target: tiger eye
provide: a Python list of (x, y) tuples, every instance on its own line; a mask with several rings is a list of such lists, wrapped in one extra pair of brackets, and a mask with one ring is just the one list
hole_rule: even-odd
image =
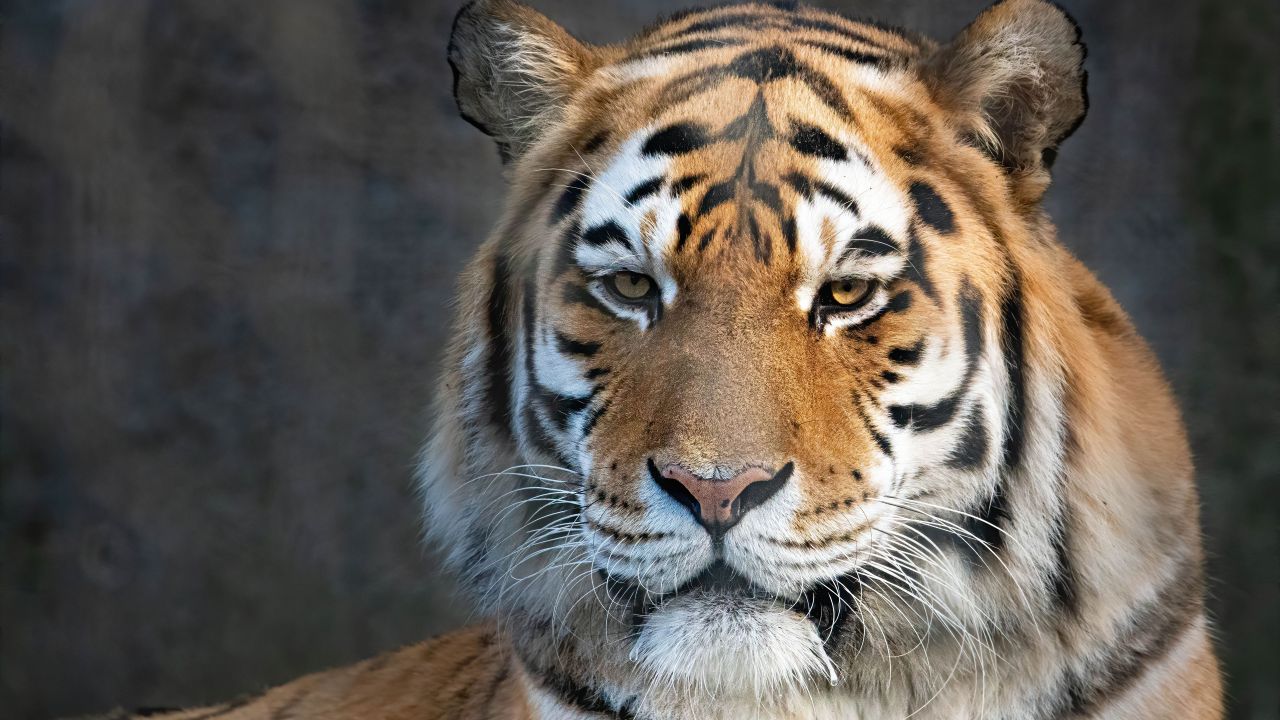
[(853, 305), (864, 299), (868, 292), (870, 285), (868, 281), (860, 279), (843, 279), (829, 283), (830, 294), (835, 303), (839, 305)]
[(613, 288), (620, 297), (627, 300), (640, 300), (648, 296), (653, 286), (653, 281), (648, 277), (639, 273), (627, 272), (619, 272), (611, 276), (610, 280)]

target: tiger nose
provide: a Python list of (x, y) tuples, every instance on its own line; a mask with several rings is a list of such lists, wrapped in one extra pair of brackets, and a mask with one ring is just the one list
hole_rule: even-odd
[(722, 534), (734, 525), (749, 511), (765, 502), (774, 495), (786, 484), (794, 469), (793, 463), (789, 462), (775, 473), (758, 467), (749, 468), (728, 479), (707, 478), (699, 476), (677, 465), (667, 465), (660, 470), (651, 458), (648, 462), (650, 472), (657, 485), (680, 504), (690, 511), (696, 520), (714, 535)]

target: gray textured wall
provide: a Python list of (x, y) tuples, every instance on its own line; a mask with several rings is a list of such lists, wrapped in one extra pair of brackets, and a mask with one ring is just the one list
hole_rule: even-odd
[[(425, 0), (7, 0), (0, 8), (0, 472), (0, 716), (22, 719), (103, 709), (114, 704), (176, 705), (222, 698), (424, 637), (468, 619), (433, 555), (420, 549), (410, 471), (444, 338), (454, 277), (493, 219), (503, 194), (496, 154), (486, 139), (455, 116), (443, 51), (456, 3)], [(1093, 106), (1089, 119), (1063, 150), (1049, 204), (1066, 242), (1110, 285), (1161, 355), (1187, 412), (1201, 466), (1218, 613), (1237, 717), (1277, 718), (1277, 490), (1277, 217), (1277, 12), (1270, 1), (1066, 1), (1085, 29)], [(534, 4), (588, 40), (618, 40), (681, 2), (535, 0)], [(948, 36), (979, 11), (980, 0), (830, 0), (818, 3)]]

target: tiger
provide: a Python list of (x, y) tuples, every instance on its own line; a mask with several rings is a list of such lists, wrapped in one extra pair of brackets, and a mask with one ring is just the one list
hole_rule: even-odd
[(789, 2), (724, 5), (671, 15), (620, 45), (589, 45), (515, 0), (475, 0), (457, 14), (448, 51), (459, 112), (498, 145), (509, 187), (503, 214), (461, 277), (457, 315), (417, 476), (427, 531), (485, 622), (345, 668), (323, 672), (239, 701), (165, 716), (176, 719), (388, 718), (700, 720), (738, 718), (942, 719), (1222, 718), (1223, 690), (1204, 601), (1204, 569), (1192, 464), (1177, 405), (1153, 355), (1108, 290), (1059, 242), (1042, 203), (1058, 151), (1087, 113), (1085, 50), (1076, 21), (1047, 0), (1002, 0), (948, 41)]

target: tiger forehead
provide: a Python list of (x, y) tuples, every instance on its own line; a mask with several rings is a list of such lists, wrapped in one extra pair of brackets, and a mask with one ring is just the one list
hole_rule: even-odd
[(900, 114), (883, 103), (877, 92), (909, 87), (912, 95), (920, 95), (911, 66), (922, 54), (936, 47), (932, 41), (907, 31), (873, 22), (856, 21), (822, 10), (789, 4), (786, 8), (763, 5), (739, 5), (682, 13), (644, 32), (616, 54), (596, 77), (626, 98), (627, 112), (622, 118), (671, 112), (705, 116), (716, 111), (707, 107), (707, 94), (725, 90), (741, 95), (747, 83), (766, 88), (780, 83), (806, 89), (808, 97), (799, 98), (809, 107), (808, 114), (827, 113), (843, 122), (855, 122), (854, 112), (866, 112), (866, 100), (912, 124), (924, 118)]
[[(693, 258), (737, 248), (768, 265), (780, 257), (793, 258), (816, 274), (819, 265), (837, 262), (854, 249), (876, 257), (900, 251), (906, 228), (902, 193), (889, 178), (875, 152), (855, 127), (814, 112), (812, 99), (783, 84), (753, 82), (735, 90), (710, 94), (703, 113), (669, 114), (614, 141), (617, 146), (584, 157), (588, 172), (575, 178), (558, 201), (553, 219), (561, 219), (583, 205), (577, 228), (581, 238), (577, 258), (585, 267), (613, 266), (620, 257), (638, 258), (655, 249), (678, 264), (683, 256)], [(652, 270), (646, 266), (627, 269)]]
[[(929, 113), (914, 108), (929, 101), (909, 63), (922, 46), (904, 33), (850, 22), (821, 12), (791, 12), (756, 5), (735, 9), (681, 16), (643, 35), (595, 75), (590, 90), (579, 95), (579, 122), (565, 162), (580, 169), (556, 203), (552, 219), (559, 222), (583, 205), (586, 211), (567, 235), (585, 240), (571, 254), (588, 268), (623, 265), (634, 270), (651, 269), (652, 258), (642, 258), (657, 248), (679, 265), (685, 252), (746, 248), (765, 264), (786, 255), (811, 265), (840, 259), (853, 231), (870, 240), (860, 247), (880, 255), (901, 250), (906, 228), (900, 211), (903, 193), (894, 191), (885, 164), (895, 171), (916, 163), (932, 131)], [(694, 264), (704, 252), (688, 253)]]
[[(683, 117), (713, 124), (739, 116), (738, 104), (762, 94), (772, 115), (781, 112), (813, 124), (864, 131), (873, 139), (900, 145), (919, 143), (932, 129), (930, 114), (917, 108), (931, 104), (929, 95), (911, 68), (909, 54), (868, 54), (828, 42), (809, 41), (786, 33), (755, 33), (749, 38), (707, 40), (680, 46), (686, 49), (676, 53), (642, 53), (626, 57), (594, 74), (591, 92), (584, 93), (587, 125), (597, 128), (612, 125), (622, 137), (647, 124), (677, 122)], [(588, 147), (608, 136), (594, 131), (580, 143)]]

